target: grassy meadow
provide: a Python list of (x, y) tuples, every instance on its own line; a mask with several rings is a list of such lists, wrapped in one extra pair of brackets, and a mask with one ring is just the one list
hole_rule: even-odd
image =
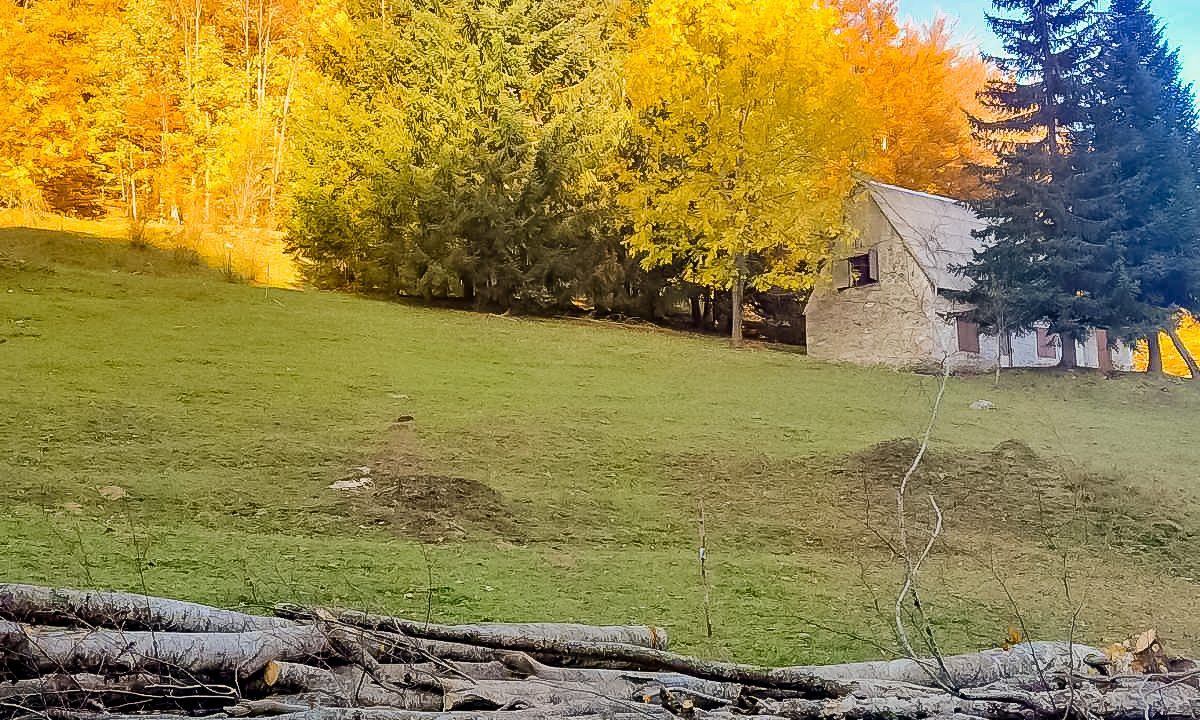
[[(889, 645), (886, 610), (897, 589), (896, 563), (874, 533), (893, 533), (890, 489), (910, 461), (936, 392), (937, 378), (817, 363), (797, 353), (765, 348), (732, 351), (719, 339), (585, 320), (538, 320), (424, 308), (333, 294), (232, 284), (185, 252), (129, 246), (79, 231), (6, 228), (0, 235), (0, 576), (9, 581), (140, 590), (229, 606), (262, 606), (278, 600), (335, 604), (447, 621), (543, 619), (661, 624), (682, 651), (767, 663), (827, 662), (881, 655)], [(925, 598), (945, 648), (996, 646), (1010, 625), (1023, 624), (1038, 637), (1066, 637), (1077, 608), (1076, 636), (1099, 644), (1154, 625), (1178, 649), (1200, 650), (1200, 447), (1193, 441), (1200, 391), (1179, 379), (1109, 378), (1082, 373), (1010, 373), (994, 388), (991, 378), (951, 378), (912, 503), (914, 528), (928, 523), (926, 496), (937, 497), (947, 527), (924, 578)], [(705, 511), (714, 635), (705, 638), (697, 557), (700, 502)], [(372, 488), (332, 491), (333, 481), (371, 477)], [(994, 402), (993, 412), (969, 409), (976, 398)]]

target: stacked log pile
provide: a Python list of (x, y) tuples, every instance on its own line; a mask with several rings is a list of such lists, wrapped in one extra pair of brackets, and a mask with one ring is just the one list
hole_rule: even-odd
[(800, 720), (973, 720), (1044, 720), (1075, 717), (1084, 720), (1148, 720), (1152, 718), (1194, 718), (1200, 709), (1200, 675), (1189, 662), (1166, 658), (1147, 666), (1118, 667), (1100, 650), (1077, 644), (1033, 642), (966, 655), (804, 667), (769, 668), (699, 659), (669, 652), (663, 630), (641, 626), (600, 627), (574, 624), (488, 624), (447, 626), (355, 612), (279, 605), (271, 616), (246, 614), (161, 597), (0, 584), (0, 718), (39, 718), (43, 720), (159, 720), (269, 716), (281, 720), (538, 720), (562, 717), (629, 720), (696, 718), (727, 720), (739, 715)]

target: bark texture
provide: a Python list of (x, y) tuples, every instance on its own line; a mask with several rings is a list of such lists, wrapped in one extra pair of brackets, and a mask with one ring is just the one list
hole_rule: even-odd
[[(544, 623), (478, 624), (450, 626), (419, 622), (396, 617), (370, 614), (356, 611), (343, 610), (331, 613), (338, 622), (356, 627), (400, 633), (410, 637), (473, 645), (499, 649), (526, 651), (541, 649), (558, 642), (591, 642), (628, 644), (663, 650), (669, 646), (666, 630), (651, 626), (596, 626), (568, 623)], [(307, 620), (315, 617), (322, 611), (290, 605), (275, 606), (275, 612), (282, 617)]]
[(0, 584), (0, 619), (22, 623), (69, 627), (76, 626), (167, 632), (212, 633), (236, 633), (293, 626), (293, 622), (281, 618), (251, 615), (188, 602), (127, 593), (61, 589), (19, 584)]
[(159, 598), (6, 585), (0, 598), (0, 656), (0, 720), (221, 720), (232, 717), (269, 717), (278, 720), (702, 720), (776, 719), (812, 720), (1194, 720), (1200, 709), (1200, 670), (1190, 661), (1155, 663), (1171, 672), (1102, 676), (1097, 669), (1111, 667), (1098, 649), (1078, 644), (1026, 642), (1012, 648), (926, 659), (908, 658), (836, 665), (771, 668), (693, 658), (665, 651), (666, 637), (651, 627), (595, 627), (572, 624), (432, 625), (383, 616), (290, 607), (280, 610), (287, 618), (263, 618)]

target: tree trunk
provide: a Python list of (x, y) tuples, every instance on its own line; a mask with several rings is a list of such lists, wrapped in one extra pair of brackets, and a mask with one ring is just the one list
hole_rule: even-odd
[(36, 678), (0, 683), (0, 703), (29, 708), (85, 707), (100, 702), (106, 705), (128, 708), (152, 705), (164, 700), (177, 707), (188, 704), (212, 706), (214, 702), (228, 702), (237, 698), (235, 688), (218, 685), (180, 684), (162, 676), (140, 673), (131, 675), (51, 674)]
[(209, 633), (234, 633), (294, 626), (294, 622), (282, 618), (250, 615), (188, 602), (128, 593), (61, 589), (19, 584), (0, 584), (0, 619), (29, 624), (57, 625), (66, 627), (83, 625), (89, 627), (166, 632)]
[[(1173, 326), (1168, 326), (1165, 330), (1176, 349), (1179, 353), (1189, 370), (1191, 379), (1200, 379), (1200, 367), (1188, 348), (1179, 335), (1177, 329)], [(1160, 356), (1160, 365), (1161, 363), (1161, 354)]]
[(302, 662), (321, 660), (334, 652), (324, 631), (316, 626), (298, 626), (240, 633), (180, 633), (128, 632), (106, 629), (51, 631), (29, 629), (16, 623), (0, 620), (0, 658), (10, 670), (35, 674), (87, 672), (121, 673), (156, 672), (180, 672), (199, 677), (247, 678), (258, 673), (272, 660)]
[[(329, 613), (337, 622), (359, 628), (403, 634), (407, 637), (473, 645), (504, 650), (538, 652), (553, 652), (555, 643), (574, 642), (634, 645), (662, 650), (669, 646), (666, 630), (651, 626), (597, 626), (567, 623), (488, 623), (469, 625), (444, 625), (420, 622), (390, 616), (374, 615), (349, 609)], [(284, 604), (275, 606), (275, 614), (292, 619), (313, 619), (329, 612)]]
[(349, 666), (332, 670), (301, 664), (282, 662), (272, 662), (256, 684), (249, 689), (274, 695), (283, 694), (303, 695), (322, 705), (341, 707), (389, 706), (412, 710), (443, 710), (441, 691), (420, 690), (417, 685), (435, 685), (429, 679), (434, 677), (423, 678), (408, 665), (393, 665), (381, 666), (381, 676), (396, 686), (386, 686), (371, 678), (369, 674), (360, 668)]
[(1154, 331), (1146, 338), (1148, 350), (1148, 358), (1147, 373), (1154, 375), (1163, 375), (1163, 365), (1159, 335), (1158, 331)]
[(139, 218), (139, 212), (138, 207), (136, 181), (134, 173), (131, 170), (129, 183), (130, 191), (130, 210), (132, 219), (136, 222)]
[(1064, 334), (1060, 334), (1061, 355), (1059, 367), (1063, 369), (1074, 369), (1078, 367), (1077, 352), (1077, 344), (1075, 338)]
[(733, 284), (731, 302), (731, 343), (734, 348), (741, 347), (743, 343), (744, 287), (744, 279), (740, 267), (742, 262), (739, 256), (738, 263), (738, 268)]

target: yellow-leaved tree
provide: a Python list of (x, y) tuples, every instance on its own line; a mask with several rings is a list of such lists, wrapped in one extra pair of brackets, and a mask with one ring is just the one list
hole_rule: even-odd
[(690, 283), (732, 292), (732, 342), (741, 343), (744, 287), (802, 289), (813, 284), (843, 233), (844, 204), (853, 186), (852, 172), (867, 154), (872, 134), (861, 83), (846, 58), (834, 10), (795, 0), (652, 0), (646, 9), (645, 26), (632, 41), (626, 67), (626, 90), (635, 118), (622, 203), (629, 209), (635, 228), (627, 243), (646, 268), (669, 267)]

